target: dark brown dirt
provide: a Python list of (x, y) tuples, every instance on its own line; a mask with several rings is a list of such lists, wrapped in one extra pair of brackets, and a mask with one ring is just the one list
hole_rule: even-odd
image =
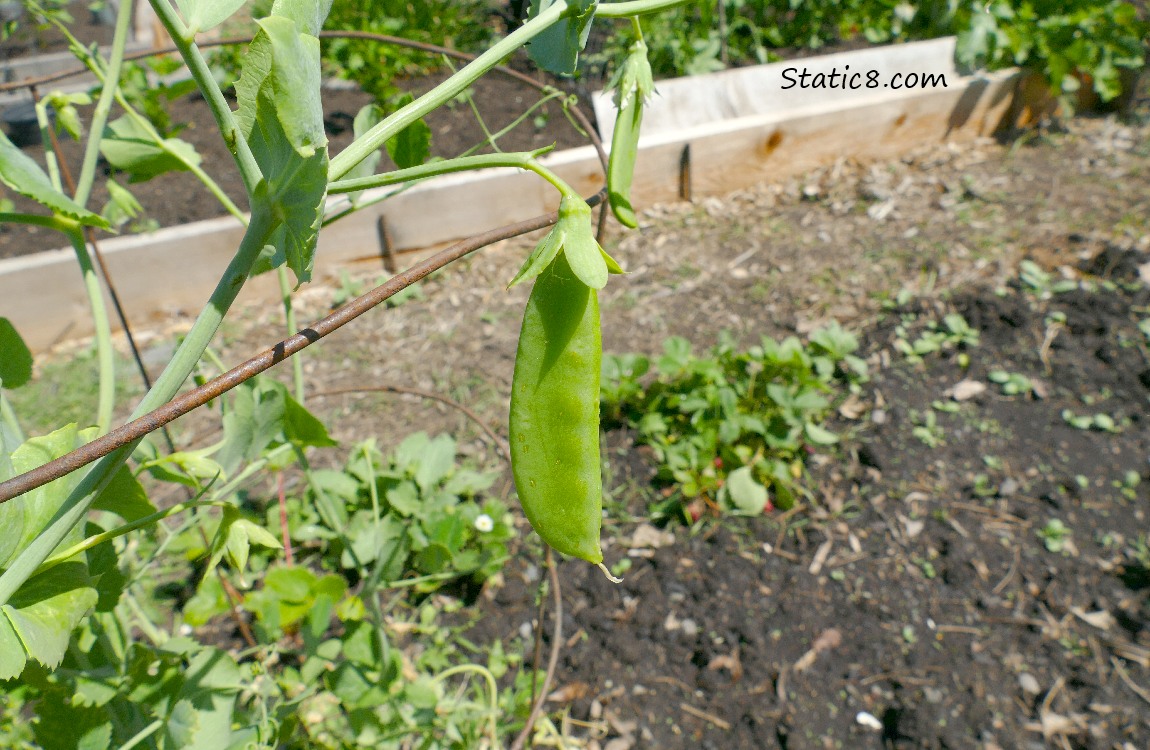
[[(1130, 289), (1060, 295), (1041, 306), (1014, 290), (1002, 298), (986, 288), (963, 291), (945, 307), (962, 313), (982, 334), (966, 370), (953, 357), (929, 359), (923, 368), (896, 361), (877, 372), (863, 399), (875, 407), (861, 425), (841, 418), (837, 427), (854, 433), (843, 452), (826, 457), (816, 475), (821, 504), (794, 518), (709, 525), (663, 549), (632, 551), (634, 565), (617, 587), (577, 560), (560, 567), (568, 613), (558, 686), (586, 685), (586, 696), (570, 705), (571, 718), (601, 723), (610, 736), (630, 738), (634, 747), (683, 748), (942, 748), (1145, 747), (1150, 735), (1146, 699), (1134, 692), (1150, 672), (1150, 558), (1146, 551), (1146, 510), (1150, 434), (1146, 429), (1150, 363), (1134, 321), (1149, 310), (1150, 290), (1130, 273), (1130, 265), (1150, 262), (1146, 254), (1110, 246), (1081, 266), (1115, 269), (1110, 278)], [(996, 367), (1025, 374), (1046, 384), (1045, 397), (1003, 396), (992, 389), (939, 418), (945, 444), (933, 449), (912, 436), (911, 412), (925, 410), (964, 377), (981, 380)], [(497, 592), (479, 630), (488, 638), (533, 617), (533, 591), (520, 581)], [(1060, 416), (1063, 408), (1083, 412), (1083, 397), (1107, 394), (1092, 407), (1128, 421), (1119, 435), (1074, 429)], [(1059, 554), (1046, 549), (1037, 533), (1056, 517), (1070, 529), (1072, 544)], [(1052, 312), (1064, 312), (1069, 323), (1050, 346), (1048, 371), (1037, 354)], [(888, 324), (868, 333), (871, 352), (892, 355)], [(646, 482), (651, 474), (632, 450), (623, 481)], [(1126, 497), (1120, 488), (1128, 471), (1144, 482)], [(863, 710), (880, 720), (882, 729), (868, 729), (855, 718)], [(624, 537), (607, 555), (617, 561), (629, 545)], [(817, 655), (805, 670), (801, 661), (812, 648)], [(617, 452), (627, 455), (626, 440), (614, 440)]]
[[(156, 226), (164, 227), (226, 215), (224, 210), (208, 191), (187, 174), (169, 173), (143, 183), (129, 185), (120, 178), (145, 208), (141, 221), (153, 220)], [(178, 136), (191, 143), (202, 157), (202, 167), (240, 207), (247, 206), (241, 179), (202, 99), (197, 95), (175, 101), (170, 110), (172, 122), (188, 125)], [(588, 143), (565, 115), (559, 102), (553, 100), (543, 105), (535, 114), (498, 140), (499, 148), (510, 151), (531, 150), (554, 144), (563, 149)], [(494, 134), (514, 121), (540, 97), (538, 92), (512, 79), (493, 73), (475, 84), (471, 89), (477, 108), (488, 130)], [(432, 154), (446, 159), (485, 142), (483, 127), (466, 101), (459, 100), (425, 118), (432, 131)], [(323, 92), (330, 154), (336, 154), (351, 142), (353, 116), (372, 99), (358, 90), (334, 89)], [(0, 258), (18, 256), (60, 247), (66, 244), (56, 231), (21, 225), (0, 226)], [(82, 146), (62, 134), (61, 147), (73, 175), (78, 175), (82, 156)], [(447, 77), (439, 74), (410, 81), (406, 88), (418, 96)], [(17, 209), (42, 214), (40, 206), (4, 189), (0, 195), (14, 201)], [(89, 205), (98, 211), (109, 199), (100, 178)], [(37, 145), (23, 150), (43, 165), (43, 154)], [(392, 166), (386, 154), (381, 169)], [(493, 150), (486, 145), (478, 153), (489, 153)], [(589, 106), (582, 109), (594, 121)], [(114, 109), (111, 120), (123, 113)]]

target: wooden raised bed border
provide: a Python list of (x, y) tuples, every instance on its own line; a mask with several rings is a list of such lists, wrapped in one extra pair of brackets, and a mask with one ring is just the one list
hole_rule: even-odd
[[(969, 141), (1015, 124), (1035, 90), (1017, 70), (961, 78), (952, 71), (953, 38), (801, 60), (793, 64), (811, 67), (850, 64), (854, 70), (872, 67), (884, 73), (950, 69), (947, 88), (881, 93), (860, 98), (834, 91), (823, 97), (770, 95), (769, 111), (660, 129), (658, 116), (650, 118), (636, 165), (634, 199), (637, 206), (725, 193), (765, 181), (780, 180), (847, 157), (863, 161), (890, 158), (930, 143)], [(337, 222), (320, 235), (315, 277), (333, 276), (347, 263), (382, 263), (380, 220), (386, 223), (390, 253), (426, 250), (504, 224), (519, 221), (557, 208), (555, 190), (532, 174), (502, 169), (441, 177), (425, 182), (387, 201)], [(227, 217), (158, 230), (154, 233), (106, 240), (100, 244), (130, 320), (141, 329), (176, 314), (198, 312), (242, 238), (242, 229), (232, 217)], [(9, 318), (34, 350), (44, 350), (60, 340), (90, 335), (88, 305), (70, 248), (0, 261), (0, 316)], [(545, 163), (586, 195), (602, 185), (602, 172), (592, 146), (547, 155)], [(254, 278), (240, 297), (247, 301), (278, 299), (274, 277)], [(743, 75), (765, 75), (760, 69)]]

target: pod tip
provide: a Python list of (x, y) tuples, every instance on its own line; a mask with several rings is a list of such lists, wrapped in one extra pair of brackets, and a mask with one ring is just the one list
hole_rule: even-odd
[(603, 563), (598, 563), (597, 566), (603, 573), (607, 579), (616, 584), (622, 583), (623, 579), (613, 576), (608, 569)]

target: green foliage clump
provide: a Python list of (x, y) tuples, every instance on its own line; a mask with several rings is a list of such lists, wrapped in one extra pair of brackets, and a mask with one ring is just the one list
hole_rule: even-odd
[(705, 506), (724, 513), (758, 515), (773, 506), (785, 509), (806, 493), (802, 485), (807, 457), (814, 449), (835, 444), (839, 437), (822, 426), (843, 386), (856, 384), (867, 376), (866, 363), (854, 354), (858, 347), (857, 338), (836, 324), (813, 332), (806, 346), (793, 336), (778, 342), (765, 336), (759, 345), (740, 352), (729, 339), (721, 341), (707, 356), (695, 356), (688, 341), (674, 336), (665, 342), (663, 356), (655, 360), (656, 378), (648, 383), (644, 379), (652, 363), (640, 354), (604, 357), (602, 405), (605, 420), (635, 429), (638, 442), (652, 447), (658, 467), (656, 482), (675, 486), (668, 501), (654, 510), (657, 515), (681, 515), (694, 522)]
[[(968, 69), (1022, 66), (1045, 75), (1056, 95), (1072, 95), (1082, 86), (1092, 88), (1102, 101), (1110, 101), (1123, 93), (1122, 70), (1137, 71), (1145, 62), (1144, 44), (1150, 25), (1127, 0), (1026, 0), (998, 0), (988, 3), (978, 0), (788, 0), (782, 3), (763, 0), (707, 0), (655, 15), (646, 21), (644, 30), (655, 75), (662, 77), (706, 73), (732, 66), (778, 61), (778, 51), (788, 49), (817, 49), (827, 45), (863, 41), (874, 44), (935, 38), (952, 34), (959, 35), (955, 62)], [(631, 37), (622, 25), (609, 35), (601, 50), (587, 59), (591, 65), (616, 67), (624, 60)]]
[[(492, 16), (489, 5), (481, 0), (429, 0), (413, 3), (402, 0), (334, 0), (324, 26), (328, 29), (386, 35), (467, 52), (480, 52), (493, 37), (495, 29), (489, 21)], [(446, 61), (436, 55), (407, 47), (370, 40), (341, 38), (322, 40), (321, 57), (326, 73), (356, 83), (386, 109), (393, 110), (402, 91), (398, 84), (399, 79), (429, 74), (443, 68)], [(224, 77), (233, 79), (238, 76), (242, 50), (237, 47), (216, 52), (212, 58)], [(251, 9), (251, 19), (261, 19), (271, 11), (272, 0), (256, 0)], [(230, 30), (236, 33), (254, 33), (255, 25), (246, 21), (235, 23)]]

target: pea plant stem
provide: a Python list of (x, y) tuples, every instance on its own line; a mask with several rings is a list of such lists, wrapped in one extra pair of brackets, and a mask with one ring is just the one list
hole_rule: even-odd
[[(386, 141), (420, 118), (441, 106), (468, 88), (485, 73), (536, 36), (559, 21), (568, 8), (565, 2), (556, 2), (541, 13), (495, 44), (446, 81), (389, 116), (361, 136), (330, 161), (329, 179), (333, 181), (342, 177), (357, 164), (384, 145)], [(163, 0), (153, 0), (154, 4)]]
[(33, 214), (0, 212), (0, 224), (13, 223), (21, 223), (31, 225), (40, 226), (62, 232), (67, 234), (75, 224), (70, 220), (54, 216), (46, 216)]
[(405, 183), (450, 173), (497, 167), (513, 167), (531, 171), (549, 182), (564, 196), (576, 195), (575, 191), (553, 172), (536, 161), (536, 157), (551, 149), (547, 148), (531, 152), (500, 153), (463, 157), (424, 164), (420, 166), (359, 178), (341, 180), (331, 183), (328, 190), (329, 194), (347, 193), (372, 188)]
[(77, 257), (90, 307), (95, 334), (98, 366), (98, 401), (96, 417), (96, 424), (100, 435), (106, 434), (110, 430), (115, 398), (115, 368), (114, 351), (112, 346), (110, 320), (105, 306), (103, 293), (81, 229), (77, 227), (67, 235)]
[[(197, 360), (208, 343), (199, 344), (202, 334), (195, 325), (170, 365), (134, 413), (132, 421), (65, 455), (30, 471), (0, 483), (0, 504), (98, 460), (103, 459), (72, 494), (93, 492), (111, 476), (102, 474), (96, 482), (90, 474), (107, 471), (103, 464), (113, 459), (123, 460), (125, 447), (131, 448), (147, 434), (219, 396), (298, 352), (367, 312), (402, 290), (420, 281), (431, 273), (487, 245), (549, 226), (557, 221), (559, 212), (552, 212), (529, 220), (497, 228), (461, 241), (402, 272), (324, 318), (205, 384), (174, 398), (174, 393), (186, 376), (180, 378), (172, 389), (174, 367), (189, 374), (196, 362), (183, 363), (194, 333)], [(247, 260), (248, 268), (271, 232), (261, 217), (259, 224), (254, 217), (244, 244), (257, 228), (259, 247), (249, 249), (253, 256)], [(6, 587), (4, 578), (16, 568), (10, 568), (0, 579), (0, 602), (6, 601), (15, 589)], [(600, 192), (586, 201), (595, 206), (604, 199)], [(71, 497), (63, 512), (72, 515)], [(225, 287), (231, 283), (228, 273), (220, 284)], [(171, 395), (161, 398), (170, 388)]]
[[(288, 336), (298, 329), (292, 297), (292, 288), (287, 267), (281, 264), (276, 270), (277, 278), (284, 314), (286, 331)], [(305, 400), (305, 383), (302, 357), (293, 357), (292, 362), (293, 386), (295, 399), (302, 405)]]
[(194, 37), (184, 25), (171, 3), (166, 0), (149, 0), (161, 23), (172, 39), (211, 110), (220, 132), (236, 163), (248, 194), (252, 195), (263, 176), (247, 143), (241, 134), (232, 112), (203, 55), (194, 41)]
[[(132, 16), (134, 11), (134, 2), (120, 2), (117, 11), (116, 22), (108, 65), (102, 88), (93, 113), (89, 133), (74, 199), (81, 206), (86, 206), (94, 184), (102, 134), (110, 113), (112, 104), (119, 88), (120, 74)], [(74, 45), (74, 48), (83, 49), (83, 47)]]
[(148, 527), (163, 519), (192, 508), (203, 507), (235, 507), (230, 503), (220, 500), (190, 500), (170, 507), (132, 522), (89, 537), (61, 552), (57, 553), (46, 559), (36, 573), (39, 573), (73, 556), (91, 549), (99, 544), (106, 542), (140, 528)]
[(624, 18), (661, 12), (678, 6), (690, 4), (698, 0), (634, 0), (627, 2), (600, 3), (596, 10), (596, 17), (603, 18)]

